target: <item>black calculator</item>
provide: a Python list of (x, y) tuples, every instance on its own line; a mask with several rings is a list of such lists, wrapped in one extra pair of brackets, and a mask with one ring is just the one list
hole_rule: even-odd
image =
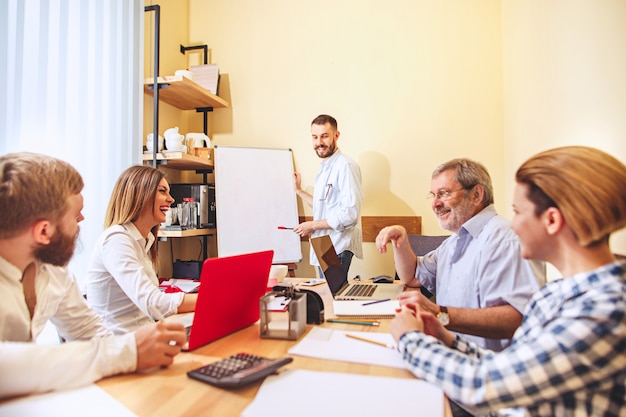
[(247, 353), (241, 352), (188, 372), (187, 375), (191, 378), (199, 380), (218, 387), (227, 388), (235, 388), (242, 387), (257, 381), (273, 373), (279, 368), (293, 361), (291, 357), (286, 357), (271, 359)]

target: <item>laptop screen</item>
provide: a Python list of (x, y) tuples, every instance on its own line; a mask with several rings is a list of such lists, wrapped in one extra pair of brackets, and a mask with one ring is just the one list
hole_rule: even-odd
[(200, 285), (191, 332), (189, 338), (189, 351), (251, 325), (260, 319), (260, 308), (259, 299), (265, 294), (270, 269), (273, 257), (273, 250), (259, 252), (219, 258), (209, 258), (204, 261), (201, 272)]
[(331, 239), (327, 234), (322, 236), (316, 237), (310, 239), (310, 243), (313, 248), (321, 268), (332, 293), (333, 297), (346, 282), (347, 284), (347, 275), (344, 271)]

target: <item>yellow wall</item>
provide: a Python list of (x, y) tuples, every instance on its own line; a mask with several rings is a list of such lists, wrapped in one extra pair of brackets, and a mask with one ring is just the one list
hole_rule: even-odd
[[(219, 95), (231, 103), (230, 109), (219, 109), (210, 115), (209, 133), (215, 145), (293, 148), (296, 169), (302, 173), (304, 183), (310, 190), (320, 163), (310, 144), (310, 120), (322, 112), (338, 118), (341, 149), (360, 164), (365, 188), (364, 215), (422, 215), (424, 234), (443, 234), (424, 197), (430, 186), (430, 174), (437, 164), (455, 157), (470, 157), (485, 163), (493, 178), (498, 212), (510, 218), (514, 169), (527, 157), (539, 150), (565, 143), (601, 144), (625, 161), (624, 127), (624, 62), (623, 43), (625, 11), (621, 0), (608, 0), (596, 10), (596, 2), (551, 1), (514, 2), (507, 0), (390, 0), (384, 3), (367, 0), (320, 1), (305, 3), (286, 0), (187, 0), (158, 1), (173, 27), (162, 27), (162, 76), (200, 61), (197, 53), (180, 62), (179, 41), (164, 45), (167, 36), (187, 38), (188, 45), (209, 44), (209, 63), (218, 63), (222, 75)], [(350, 275), (393, 274), (393, 257), (376, 253), (373, 243), (366, 243), (364, 261), (354, 260)], [(178, 119), (182, 132), (201, 129), (202, 115), (164, 108), (171, 123), (161, 125), (161, 133)], [(303, 246), (304, 260), (297, 269), (300, 277), (315, 274), (308, 264), (308, 245)], [(589, 78), (595, 81), (582, 89), (580, 80)], [(300, 205), (300, 214), (311, 215), (310, 208)], [(607, 64), (618, 64), (617, 70), (608, 70)], [(611, 63), (606, 58), (618, 55)]]
[[(504, 72), (506, 168), (506, 201), (512, 200), (514, 174), (517, 167), (527, 158), (538, 151), (563, 145), (584, 145), (597, 147), (610, 153), (622, 161), (626, 161), (626, 3), (622, 0), (585, 1), (553, 0), (511, 1), (503, 1)], [(626, 254), (626, 230), (613, 235), (611, 242), (614, 251)]]
[[(224, 82), (219, 93), (231, 102), (232, 109), (216, 111), (212, 117), (211, 134), (214, 144), (223, 145), (293, 148), (296, 169), (302, 173), (304, 185), (311, 187), (320, 162), (310, 146), (310, 121), (319, 114), (327, 113), (337, 117), (341, 134), (339, 147), (358, 162), (362, 170), (365, 194), (363, 215), (422, 215), (425, 234), (443, 234), (435, 220), (425, 196), (429, 189), (431, 172), (437, 164), (454, 157), (465, 156), (479, 159), (489, 167), (496, 183), (496, 193), (503, 195), (502, 87), (500, 9), (499, 2), (471, 1), (404, 1), (373, 2), (358, 0), (335, 1), (323, 0), (307, 4), (285, 0), (251, 1), (190, 1), (190, 43), (208, 43), (213, 63), (218, 63)], [(366, 243), (364, 261), (354, 260), (351, 275), (393, 274), (392, 255), (378, 255), (372, 243)], [(308, 245), (303, 246), (305, 260), (299, 267), (298, 274), (308, 275)], [(301, 214), (311, 214), (310, 208), (301, 206)]]

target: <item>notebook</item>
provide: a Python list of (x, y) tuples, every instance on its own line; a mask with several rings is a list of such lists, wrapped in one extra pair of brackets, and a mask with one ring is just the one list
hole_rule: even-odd
[(403, 285), (391, 284), (353, 283), (348, 283), (346, 274), (343, 269), (329, 234), (317, 237), (311, 238), (310, 243), (316, 255), (318, 261), (335, 300), (381, 300), (386, 299), (395, 300), (398, 295), (403, 289)]
[(177, 319), (186, 325), (188, 338), (183, 350), (193, 350), (248, 326), (259, 320), (260, 316), (260, 307), (259, 300), (265, 293), (270, 269), (273, 257), (273, 250), (258, 252), (219, 258), (209, 258), (204, 261), (200, 277), (200, 284), (195, 312)]

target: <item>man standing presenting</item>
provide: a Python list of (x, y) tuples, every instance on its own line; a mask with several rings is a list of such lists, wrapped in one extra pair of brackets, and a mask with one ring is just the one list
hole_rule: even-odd
[[(326, 115), (321, 115), (312, 120), (311, 131), (313, 148), (322, 160), (321, 167), (315, 179), (314, 196), (301, 189), (301, 177), (299, 173), (294, 173), (294, 184), (297, 195), (313, 208), (313, 221), (303, 222), (294, 228), (294, 232), (300, 236), (308, 236), (315, 237), (325, 235), (330, 236), (343, 268), (347, 275), (353, 256), (362, 259), (362, 241), (361, 218), (360, 212), (363, 196), (360, 168), (352, 159), (344, 155), (339, 149), (337, 144), (340, 134), (337, 127), (337, 122), (333, 117)], [(311, 247), (310, 256), (310, 264), (319, 266), (315, 253)]]

